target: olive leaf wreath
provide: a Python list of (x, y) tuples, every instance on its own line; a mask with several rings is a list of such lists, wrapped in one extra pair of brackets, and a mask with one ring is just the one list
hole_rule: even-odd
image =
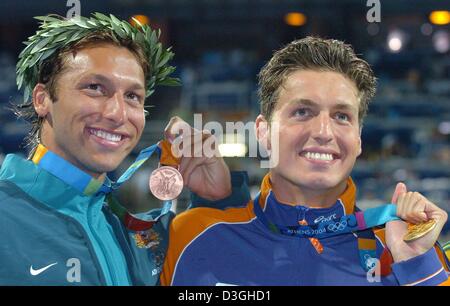
[(24, 88), (24, 102), (28, 101), (33, 89), (37, 83), (39, 70), (43, 62), (63, 48), (79, 40), (89, 34), (99, 31), (110, 31), (116, 39), (130, 39), (134, 42), (142, 46), (150, 65), (151, 72), (146, 78), (146, 97), (150, 96), (154, 91), (156, 86), (176, 86), (180, 84), (179, 79), (168, 76), (175, 71), (175, 67), (168, 65), (169, 60), (173, 58), (174, 54), (170, 48), (164, 48), (159, 40), (161, 34), (160, 30), (153, 30), (147, 25), (143, 25), (137, 20), (133, 18), (134, 22), (137, 24), (137, 28), (125, 21), (120, 20), (112, 14), (108, 16), (97, 12), (92, 14), (91, 18), (80, 16), (69, 19), (65, 19), (61, 17), (45, 16), (38, 16), (34, 18), (41, 21), (38, 31), (25, 42), (26, 47), (22, 51), (19, 56), (19, 60), (16, 67), (16, 72), (17, 76), (16, 81), (18, 89)]

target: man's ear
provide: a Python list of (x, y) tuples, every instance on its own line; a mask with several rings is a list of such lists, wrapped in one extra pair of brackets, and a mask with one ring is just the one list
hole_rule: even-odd
[(41, 83), (38, 83), (34, 88), (32, 94), (32, 100), (34, 108), (39, 117), (43, 118), (47, 116), (50, 111), (52, 103), (48, 92), (45, 85)]
[(271, 151), (270, 134), (270, 128), (269, 123), (264, 116), (260, 114), (256, 119), (255, 126), (256, 132), (256, 136), (258, 141), (267, 151)]
[(358, 150), (357, 158), (358, 157), (362, 154), (362, 144), (361, 135), (359, 135), (358, 140), (358, 147), (359, 145)]

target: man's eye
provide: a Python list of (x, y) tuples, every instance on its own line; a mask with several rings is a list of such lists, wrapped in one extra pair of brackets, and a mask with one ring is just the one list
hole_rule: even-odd
[(294, 116), (299, 117), (306, 117), (310, 115), (311, 113), (309, 109), (305, 108), (301, 108), (294, 111)]
[(101, 84), (93, 83), (86, 85), (86, 89), (87, 89), (91, 92), (102, 93), (106, 92), (105, 91), (102, 86)]
[(126, 98), (129, 100), (133, 101), (134, 102), (139, 102), (139, 104), (141, 100), (141, 96), (131, 92), (131, 93), (126, 94)]
[(349, 121), (350, 119), (348, 115), (343, 113), (338, 113), (337, 112), (336, 117), (339, 121)]

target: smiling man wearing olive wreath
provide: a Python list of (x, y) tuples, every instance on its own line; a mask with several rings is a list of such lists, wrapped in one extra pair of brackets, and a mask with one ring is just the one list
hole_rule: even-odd
[[(17, 64), (17, 85), (24, 90), (24, 103), (16, 107), (17, 114), (31, 123), (31, 130), (27, 140), (30, 149), (28, 160), (12, 153), (6, 157), (0, 171), (0, 285), (157, 285), (168, 241), (168, 227), (174, 215), (169, 209), (154, 210), (143, 220), (136, 218), (119, 205), (112, 194), (146, 159), (137, 160), (117, 182), (109, 180), (106, 173), (114, 170), (134, 148), (141, 137), (145, 124), (145, 109), (146, 97), (150, 96), (157, 85), (177, 85), (178, 81), (168, 76), (176, 69), (167, 64), (174, 54), (159, 43), (159, 33), (144, 25), (133, 26), (110, 15), (95, 13), (89, 18), (82, 17), (70, 19), (48, 16), (35, 18), (41, 21), (39, 30), (29, 38)], [(188, 188), (211, 200), (227, 198), (231, 191), (230, 173), (222, 158), (214, 157), (198, 159), (181, 158), (180, 170)], [(171, 155), (156, 144), (142, 154), (155, 151), (161, 153), (161, 163)]]

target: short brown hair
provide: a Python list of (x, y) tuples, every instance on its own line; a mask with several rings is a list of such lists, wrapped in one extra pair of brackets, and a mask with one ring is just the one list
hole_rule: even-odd
[[(130, 39), (124, 39), (114, 36), (111, 32), (105, 31), (94, 32), (63, 48), (47, 59), (42, 63), (38, 70), (38, 82), (45, 85), (50, 97), (53, 102), (57, 102), (57, 81), (59, 77), (66, 69), (65, 64), (67, 60), (67, 56), (81, 50), (86, 48), (104, 44), (108, 44), (120, 47), (125, 47), (133, 54), (143, 70), (145, 79), (151, 71), (151, 68), (142, 46), (134, 42)], [(31, 123), (31, 128), (25, 140), (25, 145), (30, 149), (29, 158), (33, 154), (36, 147), (39, 142), (39, 134), (43, 122), (43, 118), (39, 117), (34, 108), (32, 101), (13, 107), (14, 111), (19, 118), (22, 118)]]
[(332, 39), (324, 39), (316, 37), (307, 37), (292, 42), (276, 52), (269, 61), (261, 70), (258, 76), (259, 86), (259, 95), (261, 107), (261, 114), (270, 122), (277, 103), (280, 87), (291, 73), (298, 70), (306, 70), (331, 71), (341, 73), (354, 82), (359, 92), (360, 104), (358, 116), (360, 125), (367, 112), (370, 100), (374, 97), (376, 89), (376, 79), (372, 70), (367, 62), (362, 59), (357, 57), (352, 47), (340, 41)]

